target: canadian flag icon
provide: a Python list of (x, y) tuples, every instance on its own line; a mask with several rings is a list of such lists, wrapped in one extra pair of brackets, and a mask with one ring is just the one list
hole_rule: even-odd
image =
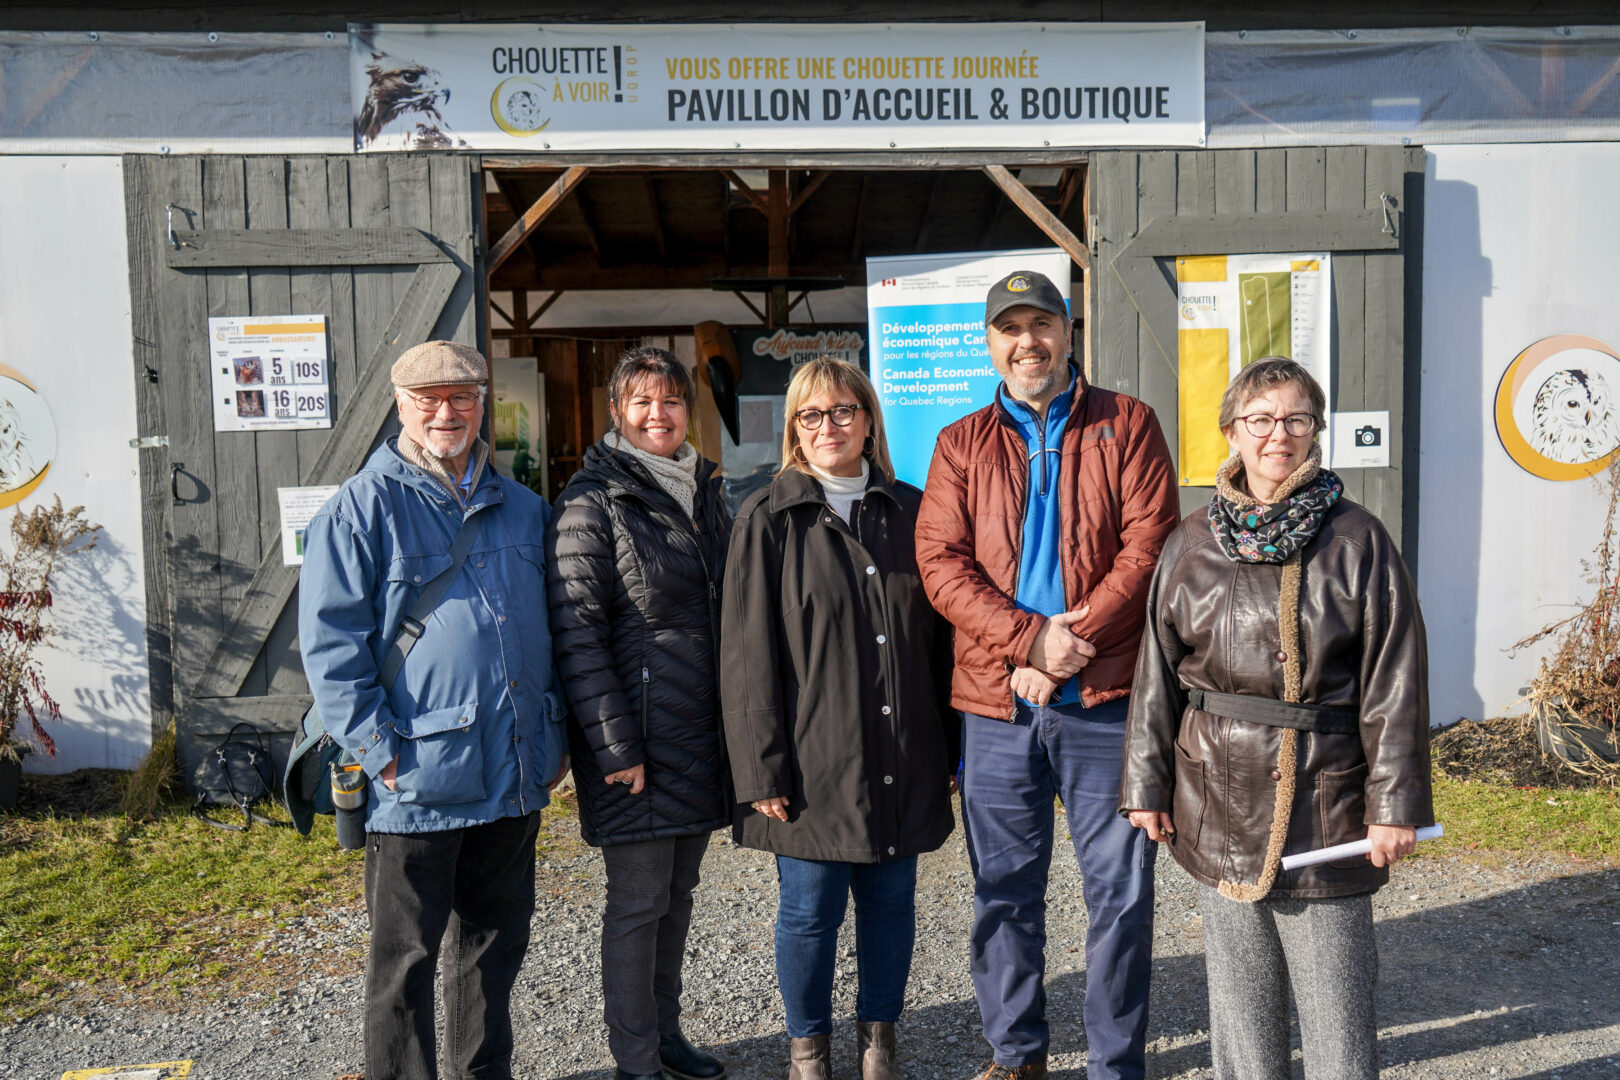
[(892, 286), (897, 285), (897, 279), (891, 279), (882, 279), (881, 284), (883, 286)]

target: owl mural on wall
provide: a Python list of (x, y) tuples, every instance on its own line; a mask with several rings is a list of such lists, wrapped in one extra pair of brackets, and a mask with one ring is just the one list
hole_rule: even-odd
[(1533, 425), (1529, 441), (1535, 451), (1554, 461), (1572, 464), (1591, 462), (1608, 454), (1620, 445), (1620, 421), (1614, 414), (1614, 399), (1607, 381), (1595, 372), (1578, 368), (1566, 368), (1553, 373), (1536, 392), (1533, 404)]

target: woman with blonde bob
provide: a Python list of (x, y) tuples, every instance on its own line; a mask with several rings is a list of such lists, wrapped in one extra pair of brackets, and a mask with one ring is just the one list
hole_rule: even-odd
[(916, 857), (941, 846), (955, 825), (949, 802), (960, 724), (949, 706), (950, 636), (923, 593), (915, 557), (913, 534), (921, 491), (894, 478), (875, 391), (858, 366), (820, 357), (799, 367), (788, 387), (782, 468), (770, 486), (747, 499), (734, 526), (725, 579), (721, 637), (729, 659), (720, 681), (724, 723), (738, 806), (733, 832), (739, 844), (775, 854), (781, 891), (775, 934), (777, 969), (791, 1043), (790, 1080), (829, 1080), (835, 945), (850, 893), (856, 908), (858, 1046), (863, 1080), (898, 1080), (894, 1027), (902, 1009), (915, 935)]

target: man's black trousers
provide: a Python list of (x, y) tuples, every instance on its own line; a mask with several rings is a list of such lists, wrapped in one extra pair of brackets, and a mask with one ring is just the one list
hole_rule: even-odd
[(535, 847), (540, 818), (539, 812), (472, 827), (427, 833), (367, 835), (364, 888), (371, 928), (366, 987), (365, 1076), (379, 1080), (438, 1080), (433, 997), (435, 960), (442, 960), (445, 1006), (444, 1060), (446, 1080), (509, 1080), (513, 1041), (509, 998), (527, 950), (535, 901)]

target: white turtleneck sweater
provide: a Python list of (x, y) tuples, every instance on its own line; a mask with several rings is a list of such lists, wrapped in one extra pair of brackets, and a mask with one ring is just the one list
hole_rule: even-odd
[(853, 477), (838, 477), (810, 463), (810, 469), (822, 486), (829, 507), (848, 523), (852, 506), (862, 499), (869, 485), (870, 475), (870, 463), (862, 456), (860, 475)]

